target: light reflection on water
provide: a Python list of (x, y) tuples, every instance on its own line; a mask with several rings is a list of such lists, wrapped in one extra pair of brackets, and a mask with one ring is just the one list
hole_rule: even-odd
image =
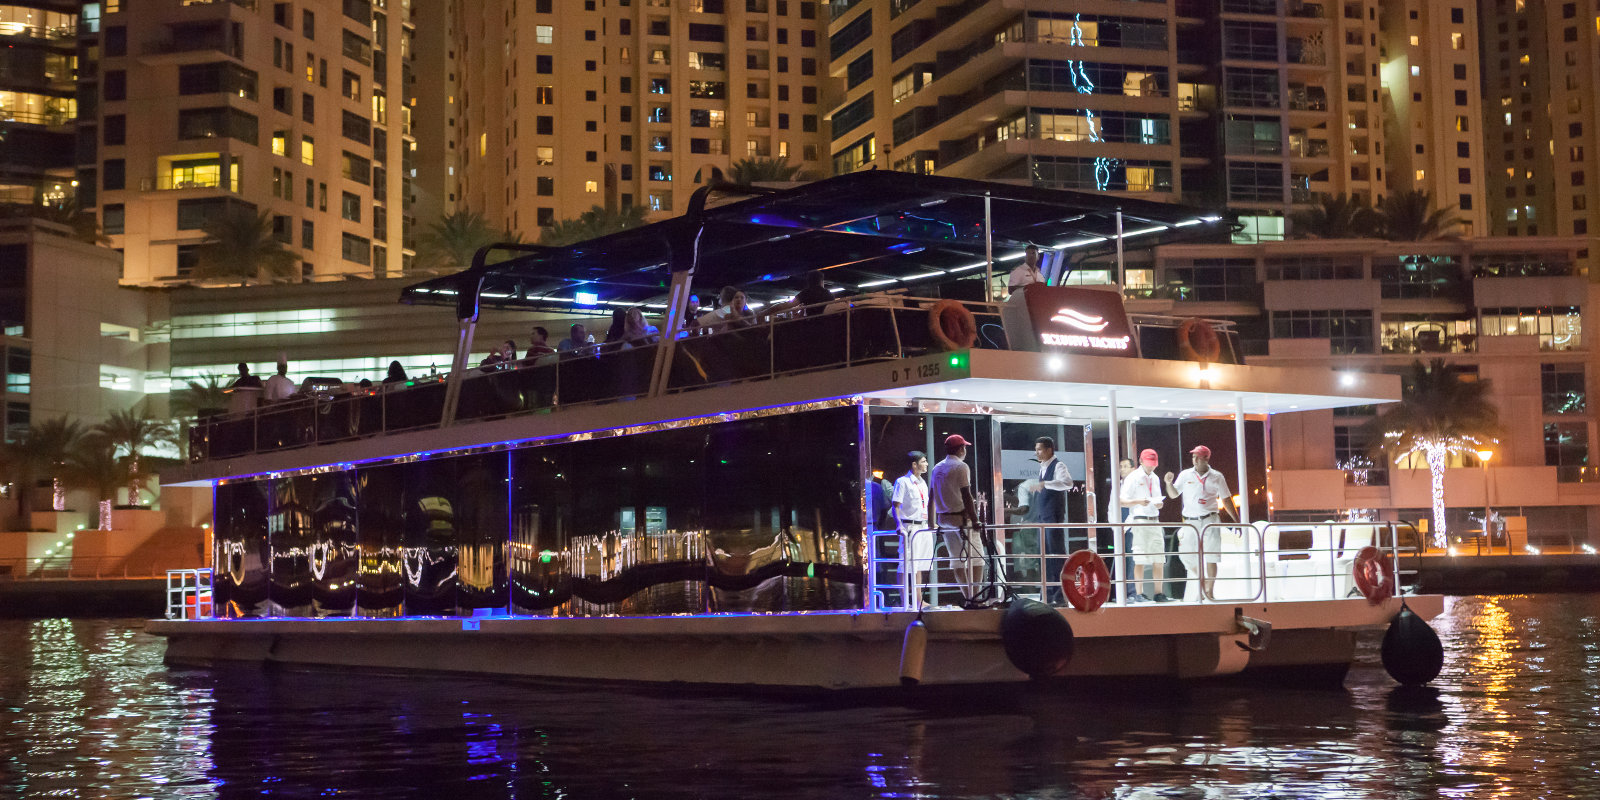
[(922, 705), (833, 705), (705, 694), (557, 688), (462, 677), (392, 677), (278, 670), (169, 671), (160, 664), (162, 642), (123, 620), (0, 621), (0, 797), (322, 797), (752, 797), (1263, 798), (1600, 797), (1594, 736), (1600, 725), (1600, 598), (1591, 594), (1459, 598), (1435, 625), (1450, 652), (1437, 692), (1400, 693), (1377, 666), (1377, 636), (1366, 638), (1345, 692), (1202, 687), (1182, 696), (1093, 697), (1032, 696), (1008, 701)]

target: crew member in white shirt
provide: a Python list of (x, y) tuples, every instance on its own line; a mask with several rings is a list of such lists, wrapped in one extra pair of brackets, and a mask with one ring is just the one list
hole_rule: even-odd
[(931, 469), (930, 494), (936, 521), (949, 551), (956, 582), (961, 586), (968, 602), (976, 601), (978, 583), (982, 575), (982, 548), (979, 538), (981, 529), (971, 488), (970, 470), (964, 461), (969, 442), (958, 434), (950, 434), (944, 441), (945, 458)]
[[(1178, 539), (1179, 558), (1188, 573), (1190, 583), (1198, 574), (1203, 550), (1205, 573), (1200, 578), (1201, 594), (1191, 599), (1186, 587), (1185, 599), (1203, 600), (1210, 596), (1220, 560), (1220, 535), (1217, 529), (1206, 527), (1220, 522), (1220, 511), (1227, 511), (1230, 521), (1237, 521), (1233, 511), (1226, 503), (1231, 494), (1225, 479), (1219, 471), (1210, 468), (1211, 451), (1206, 445), (1199, 445), (1190, 451), (1193, 467), (1182, 471), (1175, 480), (1169, 471), (1165, 476), (1165, 487), (1169, 498), (1182, 498), (1182, 513), (1187, 526), (1179, 530)], [(1203, 547), (1197, 547), (1196, 530), (1204, 530)]]
[(1045, 279), (1039, 267), (1039, 250), (1036, 245), (1030, 244), (1026, 247), (1023, 262), (1009, 273), (1007, 285), (1008, 294), (1014, 294), (1024, 286), (1036, 283), (1045, 283)]
[(897, 479), (894, 485), (890, 509), (902, 538), (907, 597), (917, 599), (916, 607), (924, 605), (921, 591), (923, 575), (931, 569), (934, 551), (933, 533), (928, 524), (929, 489), (923, 478), (928, 469), (928, 458), (920, 451), (911, 451), (907, 456), (909, 464), (908, 472)]
[(1159, 523), (1160, 512), (1165, 500), (1161, 482), (1154, 473), (1160, 459), (1154, 449), (1144, 449), (1140, 455), (1140, 467), (1123, 477), (1119, 489), (1119, 498), (1123, 509), (1129, 513), (1126, 521), (1130, 524), (1131, 542), (1130, 551), (1134, 567), (1130, 576), (1134, 583), (1135, 592), (1130, 598), (1130, 602), (1148, 602), (1152, 598), (1141, 590), (1146, 573), (1152, 582), (1152, 594), (1156, 602), (1166, 602), (1172, 599), (1163, 593), (1164, 569), (1167, 556), (1164, 540), (1164, 528)]
[(277, 369), (276, 373), (267, 379), (264, 385), (263, 392), (264, 399), (271, 401), (285, 400), (295, 394), (297, 387), (286, 375), (288, 365), (285, 358), (280, 357), (276, 365)]

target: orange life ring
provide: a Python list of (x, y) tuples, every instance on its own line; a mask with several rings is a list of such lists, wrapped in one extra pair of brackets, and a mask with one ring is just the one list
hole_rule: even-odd
[(1371, 605), (1377, 605), (1394, 596), (1396, 587), (1396, 578), (1390, 554), (1375, 546), (1370, 545), (1364, 547), (1359, 551), (1352, 564), (1352, 576), (1358, 589)]
[(973, 314), (959, 302), (947, 299), (938, 301), (932, 308), (929, 315), (929, 330), (934, 340), (946, 351), (969, 349), (976, 343), (978, 332)]
[(1061, 572), (1060, 580), (1064, 594), (1071, 605), (1080, 612), (1092, 612), (1099, 609), (1109, 598), (1111, 587), (1109, 571), (1103, 558), (1091, 550), (1085, 549), (1072, 553)]
[(1184, 320), (1178, 327), (1177, 335), (1180, 354), (1184, 359), (1205, 363), (1217, 362), (1221, 354), (1221, 342), (1214, 329), (1208, 321), (1201, 318), (1191, 317)]

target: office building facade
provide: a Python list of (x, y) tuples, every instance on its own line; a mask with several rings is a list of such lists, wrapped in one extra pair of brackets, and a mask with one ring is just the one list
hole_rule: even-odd
[[(1227, 319), (1238, 325), (1248, 364), (1276, 366), (1324, 366), (1340, 371), (1406, 374), (1414, 362), (1441, 359), (1468, 380), (1487, 380), (1504, 429), (1488, 466), (1470, 455), (1452, 457), (1445, 481), (1450, 523), (1455, 530), (1479, 529), (1485, 504), (1506, 516), (1525, 517), (1532, 535), (1600, 542), (1600, 478), (1589, 456), (1597, 433), (1595, 412), (1586, 399), (1596, 391), (1592, 334), (1582, 330), (1598, 299), (1577, 262), (1587, 242), (1581, 237), (1478, 237), (1447, 241), (1398, 243), (1371, 239), (1272, 242), (1252, 245), (1171, 245), (1156, 249), (1153, 266), (1137, 268), (1130, 281), (1149, 288), (1127, 290), (1129, 310)], [(1386, 465), (1372, 456), (1369, 423), (1381, 409), (1363, 408), (1275, 415), (1271, 427), (1271, 501), (1278, 518), (1320, 520), (1354, 514), (1392, 519), (1426, 520), (1431, 500), (1427, 464)]]

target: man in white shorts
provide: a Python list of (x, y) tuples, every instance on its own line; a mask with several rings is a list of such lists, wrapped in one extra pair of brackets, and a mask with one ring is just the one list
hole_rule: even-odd
[(1160, 459), (1153, 449), (1144, 449), (1140, 455), (1140, 467), (1123, 478), (1119, 490), (1119, 497), (1122, 507), (1128, 511), (1127, 522), (1134, 526), (1130, 528), (1133, 569), (1129, 578), (1134, 582), (1129, 586), (1134, 590), (1130, 602), (1148, 602), (1152, 598), (1141, 591), (1144, 572), (1148, 572), (1153, 585), (1152, 592), (1155, 602), (1166, 602), (1171, 599), (1162, 592), (1167, 554), (1164, 541), (1164, 528), (1159, 523), (1160, 510), (1165, 502), (1160, 483), (1154, 472)]
[[(1237, 520), (1226, 501), (1232, 494), (1220, 471), (1209, 468), (1211, 452), (1207, 446), (1199, 445), (1190, 451), (1194, 467), (1182, 471), (1175, 480), (1169, 471), (1165, 476), (1166, 492), (1172, 498), (1183, 497), (1182, 514), (1187, 526), (1179, 530), (1178, 539), (1179, 558), (1192, 582), (1196, 575), (1200, 580), (1200, 593), (1192, 599), (1186, 589), (1185, 599), (1202, 600), (1210, 597), (1220, 559), (1220, 532), (1214, 528), (1206, 530), (1206, 526), (1220, 522), (1220, 511), (1226, 510), (1231, 521)], [(1205, 530), (1203, 542), (1196, 542), (1196, 530)], [(1199, 570), (1202, 553), (1206, 572), (1202, 575)]]
[(949, 551), (956, 582), (960, 587), (968, 604), (975, 603), (983, 569), (981, 544), (978, 540), (981, 530), (971, 489), (970, 469), (964, 462), (969, 442), (958, 434), (950, 434), (944, 441), (944, 458), (931, 471), (930, 494), (936, 522)]

